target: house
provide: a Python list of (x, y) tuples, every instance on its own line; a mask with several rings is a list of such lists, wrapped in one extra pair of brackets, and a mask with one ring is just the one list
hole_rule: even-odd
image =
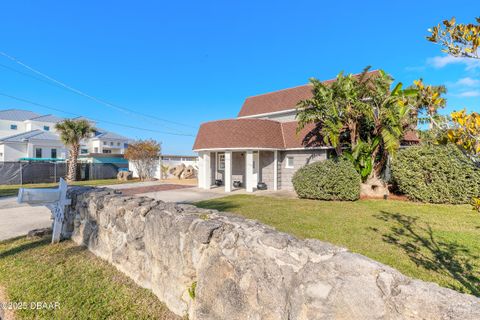
[[(67, 148), (60, 139), (59, 134), (55, 129), (55, 124), (65, 119), (52, 115), (41, 115), (28, 110), (16, 109), (8, 109), (6, 110), (0, 110), (0, 162), (26, 160), (64, 160), (67, 156)], [(129, 139), (118, 134), (97, 128), (97, 131), (88, 139), (82, 141), (80, 151), (81, 155), (87, 155), (96, 153), (107, 154), (123, 154), (128, 144)], [(89, 121), (95, 126), (95, 122)]]
[[(248, 97), (245, 101), (237, 117), (232, 119), (213, 121), (202, 124), (199, 129), (193, 148), (199, 155), (199, 164), (198, 183), (200, 188), (209, 189), (218, 182), (223, 184), (226, 192), (232, 192), (234, 180), (251, 193), (260, 181), (264, 183), (269, 190), (293, 190), (292, 179), (295, 172), (303, 166), (310, 163), (327, 159), (332, 148), (324, 146), (316, 139), (316, 135), (309, 134), (316, 126), (310, 125), (297, 134), (296, 106), (299, 101), (312, 97), (312, 85), (308, 84), (274, 92)], [(376, 71), (372, 71), (369, 76), (374, 75)], [(407, 139), (416, 139), (416, 136)]]

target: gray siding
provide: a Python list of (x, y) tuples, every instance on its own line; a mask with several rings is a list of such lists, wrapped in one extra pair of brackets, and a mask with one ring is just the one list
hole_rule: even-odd
[[(288, 190), (292, 190), (293, 186), (291, 181), (293, 176), (296, 171), (305, 165), (313, 162), (325, 160), (327, 157), (327, 150), (323, 149), (318, 150), (297, 150), (285, 151), (279, 152), (279, 166), (278, 170), (279, 174), (279, 189)], [(293, 168), (286, 168), (286, 162), (287, 156), (293, 156), (294, 160)]]
[[(245, 152), (232, 152), (232, 182), (238, 180), (242, 182), (242, 186), (244, 184), (245, 168)], [(219, 170), (217, 164), (217, 160), (218, 154), (224, 154), (224, 152), (220, 152), (216, 153), (212, 153), (212, 162), (211, 166), (212, 170), (212, 184), (214, 183), (215, 179), (219, 179), (225, 182), (224, 175), (224, 170)]]
[(259, 173), (259, 181), (263, 182), (267, 184), (267, 189), (272, 190), (273, 190), (274, 180), (274, 152), (272, 151), (261, 151), (259, 157), (260, 166), (258, 167), (260, 168)]

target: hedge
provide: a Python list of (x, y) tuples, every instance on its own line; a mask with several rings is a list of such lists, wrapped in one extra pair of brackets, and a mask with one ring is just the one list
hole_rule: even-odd
[(466, 156), (455, 146), (451, 145), (444, 146), (424, 145), (419, 146), (409, 147), (401, 150), (391, 164), (392, 178), (398, 189), (412, 200), (433, 203), (465, 204), (470, 202), (472, 197), (480, 195), (480, 169)]
[(359, 199), (360, 193), (361, 178), (351, 162), (344, 160), (327, 160), (310, 164), (299, 169), (294, 175), (292, 181), (295, 191), (300, 198), (327, 200), (346, 200), (353, 201)]

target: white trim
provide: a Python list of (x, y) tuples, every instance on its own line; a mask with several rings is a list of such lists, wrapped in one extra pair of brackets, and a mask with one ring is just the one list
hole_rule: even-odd
[(228, 151), (223, 154), (224, 156), (224, 180), (225, 192), (227, 192), (227, 193), (232, 191), (232, 151)]
[(289, 165), (288, 160), (290, 158), (292, 158), (292, 161), (294, 161), (294, 156), (292, 155), (287, 155), (285, 158), (285, 168), (290, 169), (294, 169), (294, 165), (292, 162), (292, 165)]
[[(256, 118), (266, 116), (274, 115), (278, 115), (288, 113), (299, 110), (301, 110), (302, 109), (292, 108), (294, 109), (290, 109), (278, 111), (265, 113), (250, 115), (245, 116), (241, 116), (237, 117), (237, 119), (250, 118)], [(275, 121), (274, 119), (273, 121)]]
[(276, 149), (274, 152), (274, 184), (273, 188), (275, 191), (278, 190), (278, 152)]

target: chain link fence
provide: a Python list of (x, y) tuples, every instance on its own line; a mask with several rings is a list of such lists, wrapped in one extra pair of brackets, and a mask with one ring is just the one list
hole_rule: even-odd
[[(61, 177), (65, 177), (67, 170), (67, 164), (64, 162), (0, 162), (0, 185), (8, 185), (58, 182)], [(77, 180), (92, 180), (116, 178), (119, 169), (124, 168), (128, 168), (128, 164), (98, 163), (78, 163), (77, 168)]]

